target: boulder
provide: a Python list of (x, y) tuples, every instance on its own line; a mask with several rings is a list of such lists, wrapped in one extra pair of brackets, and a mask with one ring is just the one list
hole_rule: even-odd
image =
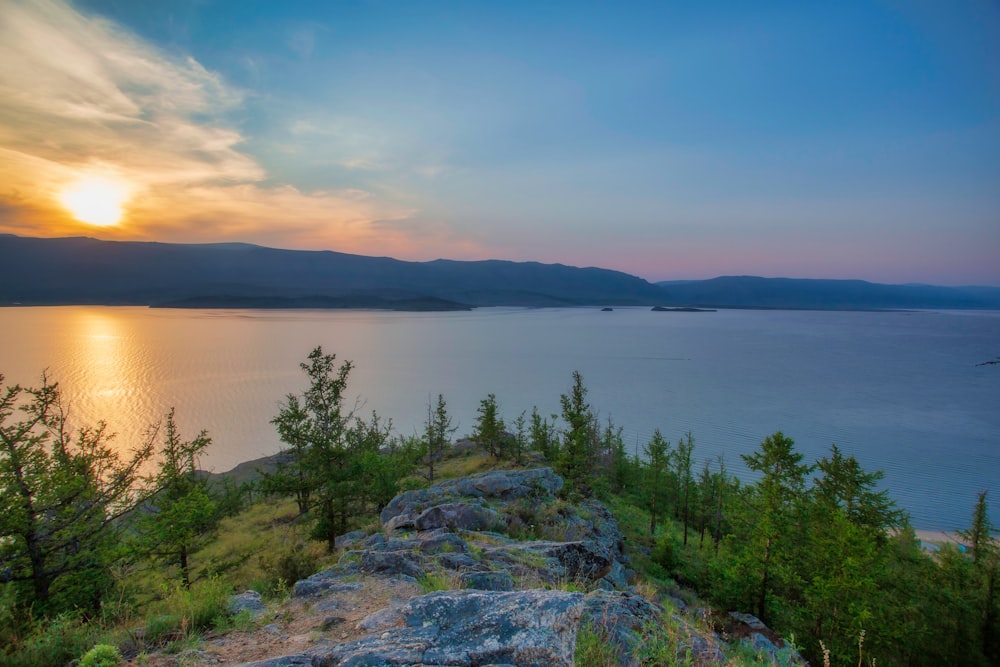
[(418, 561), (417, 556), (411, 551), (376, 552), (366, 551), (361, 553), (360, 569), (363, 574), (377, 574), (389, 576), (396, 575), (405, 575), (417, 579), (425, 575), (425, 571)]
[[(435, 506), (458, 501), (467, 502), (471, 499), (497, 500), (507, 502), (523, 498), (554, 498), (563, 485), (563, 480), (548, 467), (529, 470), (514, 470), (492, 471), (457, 479), (445, 480), (426, 489), (405, 492), (395, 497), (382, 511), (380, 517), (382, 524), (388, 529), (399, 529), (424, 511)], [(391, 524), (396, 517), (402, 517)]]
[(247, 611), (251, 616), (255, 618), (261, 615), (266, 608), (260, 594), (256, 591), (250, 590), (245, 591), (245, 592), (231, 596), (228, 605), (229, 614), (234, 616), (243, 611)]
[(360, 588), (359, 584), (344, 582), (343, 578), (357, 571), (356, 567), (346, 567), (339, 566), (316, 573), (305, 579), (295, 582), (292, 591), (293, 597), (308, 597), (317, 596), (329, 592), (341, 592)]
[(462, 666), (496, 664), (573, 666), (576, 632), (583, 608), (583, 594), (541, 590), (502, 592), (464, 590), (439, 592), (413, 598), (400, 611), (406, 626), (341, 645), (319, 649), (313, 652), (313, 664), (319, 667), (352, 667), (364, 665), (412, 664)]
[(476, 531), (492, 529), (501, 521), (499, 514), (493, 510), (485, 507), (464, 502), (453, 502), (435, 506), (420, 513), (413, 522), (415, 528), (420, 531), (430, 530), (441, 528)]
[(491, 591), (514, 591), (514, 581), (510, 574), (506, 572), (489, 571), (491, 572), (467, 572), (462, 574), (460, 578), (462, 588), (469, 589), (475, 589)]
[(641, 644), (643, 630), (661, 622), (662, 609), (640, 596), (621, 592), (609, 591), (597, 591), (587, 596), (584, 606), (583, 620), (604, 637), (614, 646), (623, 664), (628, 664), (627, 656), (631, 655)]

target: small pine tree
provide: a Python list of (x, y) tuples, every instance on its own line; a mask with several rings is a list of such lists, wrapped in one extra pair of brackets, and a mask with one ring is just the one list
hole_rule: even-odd
[(447, 405), (443, 395), (439, 393), (435, 406), (428, 402), (427, 413), (427, 419), (425, 423), (424, 443), (428, 473), (428, 481), (433, 483), (435, 478), (435, 464), (444, 454), (448, 447), (450, 436), (455, 432), (456, 428), (452, 426), (452, 419), (447, 410)]
[(204, 430), (191, 441), (183, 441), (175, 420), (175, 412), (172, 408), (165, 419), (163, 443), (159, 451), (158, 471), (149, 481), (157, 491), (149, 504), (148, 510), (140, 515), (137, 525), (142, 550), (178, 567), (183, 587), (190, 588), (191, 582), (189, 558), (217, 522), (217, 509), (204, 477), (198, 474), (198, 460), (211, 441)]
[(488, 451), (496, 460), (501, 460), (506, 455), (507, 441), (506, 426), (503, 419), (499, 415), (499, 407), (495, 395), (491, 393), (481, 401), (477, 411), (478, 415), (477, 421), (471, 438)]
[(595, 446), (594, 428), (595, 416), (586, 400), (587, 392), (581, 374), (577, 371), (573, 371), (573, 384), (569, 393), (561, 395), (562, 417), (566, 425), (563, 435), (563, 443), (557, 459), (557, 469), (566, 481), (567, 492), (571, 495), (582, 496), (592, 496)]

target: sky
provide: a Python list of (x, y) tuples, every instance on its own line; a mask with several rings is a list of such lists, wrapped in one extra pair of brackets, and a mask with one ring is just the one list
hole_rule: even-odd
[(0, 9), (0, 233), (193, 243), (239, 241), (286, 248), (331, 250), (412, 260), (492, 258), (614, 268), (654, 281), (738, 275), (864, 279), (877, 282), (1000, 285), (1000, 4), (996, 0), (785, 2), (394, 1), (130, 0), (2, 0)]

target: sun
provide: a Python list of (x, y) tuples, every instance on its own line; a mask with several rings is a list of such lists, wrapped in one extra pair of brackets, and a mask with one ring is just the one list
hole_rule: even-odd
[(59, 194), (59, 201), (77, 220), (96, 226), (113, 226), (119, 224), (123, 215), (123, 207), (130, 196), (130, 188), (122, 181), (103, 176), (89, 175), (80, 178), (69, 185)]

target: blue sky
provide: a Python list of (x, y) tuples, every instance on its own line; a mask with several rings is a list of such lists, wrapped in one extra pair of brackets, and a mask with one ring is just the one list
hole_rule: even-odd
[[(0, 73), (0, 194), (0, 232), (194, 242), (238, 240), (283, 247), (329, 249), (423, 260), (501, 258), (611, 267), (654, 280), (745, 274), (772, 276), (862, 278), (875, 281), (1000, 285), (1000, 5), (992, 1), (924, 2), (304, 2), (79, 0), (8, 0), (0, 9), (0, 58), (13, 65)], [(122, 217), (97, 228), (66, 204), (65, 189), (97, 178), (116, 184)]]

